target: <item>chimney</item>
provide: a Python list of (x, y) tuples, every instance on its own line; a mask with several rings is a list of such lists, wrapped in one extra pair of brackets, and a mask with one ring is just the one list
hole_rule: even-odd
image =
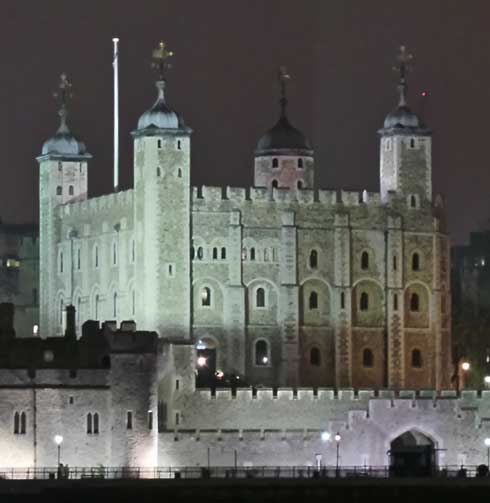
[(68, 305), (66, 308), (66, 322), (65, 339), (76, 340), (76, 326), (75, 322), (76, 318), (76, 311), (74, 305)]
[(0, 338), (4, 339), (10, 339), (15, 337), (14, 324), (14, 305), (11, 303), (0, 303)]

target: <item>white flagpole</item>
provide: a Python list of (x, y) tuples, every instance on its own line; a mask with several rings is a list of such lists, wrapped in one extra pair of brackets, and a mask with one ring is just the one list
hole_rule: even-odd
[(118, 190), (118, 167), (119, 145), (119, 108), (118, 104), (119, 100), (118, 79), (118, 46), (119, 38), (113, 38), (113, 58), (114, 80), (114, 191), (117, 192)]

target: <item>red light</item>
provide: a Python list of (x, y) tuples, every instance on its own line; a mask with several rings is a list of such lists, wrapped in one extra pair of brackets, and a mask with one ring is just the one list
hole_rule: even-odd
[(422, 97), (427, 97), (428, 93), (426, 91), (422, 91), (421, 94)]

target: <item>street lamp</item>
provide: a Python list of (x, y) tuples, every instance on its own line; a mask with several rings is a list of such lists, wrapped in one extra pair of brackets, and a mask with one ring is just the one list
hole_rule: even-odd
[(487, 467), (490, 466), (490, 437), (489, 439), (488, 437), (484, 439), (484, 443), (487, 448)]
[(323, 431), (321, 434), (321, 439), (323, 442), (327, 442), (330, 438), (331, 435), (330, 434), (328, 431)]
[(339, 475), (339, 454), (340, 442), (342, 438), (339, 432), (337, 432), (334, 438), (336, 443), (336, 477), (340, 476)]
[(61, 453), (61, 445), (63, 441), (63, 436), (59, 435), (55, 435), (54, 440), (54, 441), (57, 445), (57, 452), (58, 466), (60, 465)]
[(464, 371), (468, 371), (470, 368), (470, 363), (467, 361), (463, 361), (461, 365), (462, 370)]

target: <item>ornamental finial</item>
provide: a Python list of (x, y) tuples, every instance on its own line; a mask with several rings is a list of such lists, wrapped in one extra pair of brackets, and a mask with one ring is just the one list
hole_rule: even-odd
[(53, 93), (55, 100), (59, 103), (60, 107), (58, 113), (60, 117), (60, 129), (67, 129), (66, 121), (67, 113), (67, 104), (69, 100), (73, 97), (72, 89), (72, 85), (69, 81), (65, 72), (60, 75), (60, 80), (58, 86), (58, 90)]
[(399, 100), (399, 106), (406, 106), (406, 92), (407, 88), (406, 77), (407, 73), (411, 70), (411, 63), (413, 59), (413, 55), (407, 52), (406, 47), (402, 45), (397, 56), (397, 65), (393, 67), (393, 70), (399, 74), (399, 80), (398, 89), (400, 97)]
[(286, 85), (287, 81), (291, 78), (285, 66), (279, 66), (278, 76), (279, 80), (281, 97), (280, 99), (281, 113), (281, 117), (285, 117), (286, 113), (287, 100), (286, 93)]
[(164, 70), (171, 68), (171, 64), (167, 60), (175, 54), (171, 51), (168, 51), (164, 42), (160, 40), (158, 47), (152, 51), (152, 68), (156, 70), (158, 74), (158, 78), (161, 82), (165, 80), (164, 75)]

